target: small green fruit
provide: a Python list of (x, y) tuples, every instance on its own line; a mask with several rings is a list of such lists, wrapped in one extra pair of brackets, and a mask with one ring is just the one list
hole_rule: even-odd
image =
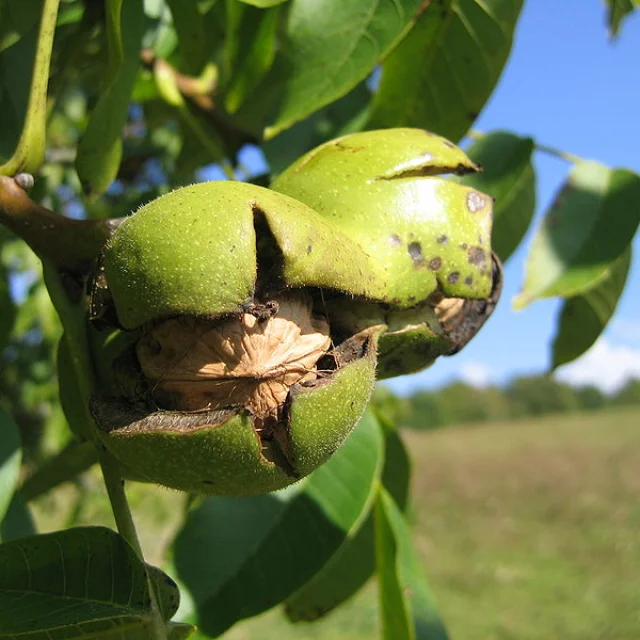
[(375, 379), (377, 337), (382, 327), (369, 326), (349, 336), (334, 335), (326, 315), (323, 290), (374, 298), (385, 288), (365, 251), (305, 205), (283, 195), (247, 184), (225, 182), (200, 184), (177, 190), (148, 204), (117, 228), (103, 254), (103, 289), (94, 295), (94, 301), (111, 299), (114, 313), (93, 312), (102, 317), (116, 316), (123, 329), (91, 330), (92, 353), (103, 392), (91, 404), (100, 440), (133, 476), (190, 492), (235, 496), (273, 491), (289, 485), (324, 463), (351, 432), (368, 402)]
[(402, 374), (428, 366), (440, 355), (456, 352), (475, 334), (495, 305), (502, 280), (498, 261), (491, 256), (491, 198), (439, 175), (479, 170), (456, 146), (428, 132), (403, 129), (357, 134), (328, 143), (307, 154), (281, 175), (270, 190), (247, 184), (228, 182), (204, 183), (177, 190), (146, 205), (117, 228), (105, 248), (91, 310), (96, 319), (116, 318), (119, 327), (90, 328), (91, 350), (103, 393), (91, 401), (99, 438), (132, 476), (190, 492), (237, 496), (277, 490), (308, 474), (329, 458), (349, 434), (366, 406), (375, 380), (378, 339), (380, 377)]
[[(460, 149), (447, 140), (429, 132), (416, 129), (390, 129), (352, 134), (323, 144), (296, 161), (273, 182), (272, 188), (310, 206), (363, 248), (384, 274), (385, 292), (379, 301), (364, 301), (356, 313), (352, 304), (339, 300), (335, 306), (332, 320), (347, 331), (366, 326), (368, 317), (389, 327), (379, 342), (379, 377), (387, 377), (414, 372), (431, 364), (437, 356), (456, 352), (474, 336), (495, 306), (501, 289), (502, 273), (499, 262), (491, 251), (492, 200), (489, 196), (445, 178), (444, 174), (460, 175), (481, 170)], [(452, 313), (450, 300), (456, 300), (456, 314)], [(464, 332), (453, 330), (453, 326), (466, 328)], [(445, 308), (448, 322), (442, 322)]]

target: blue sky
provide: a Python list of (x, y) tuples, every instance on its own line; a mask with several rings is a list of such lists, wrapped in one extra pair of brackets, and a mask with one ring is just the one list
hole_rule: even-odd
[[(517, 31), (511, 57), (497, 88), (474, 126), (477, 130), (487, 132), (504, 129), (532, 137), (540, 143), (616, 167), (625, 167), (640, 173), (640, 11), (626, 19), (618, 40), (610, 41), (606, 28), (604, 3), (600, 0), (526, 0)], [(387, 382), (395, 392), (408, 393), (418, 388), (434, 388), (458, 377), (475, 384), (502, 383), (515, 375), (546, 372), (550, 364), (550, 349), (560, 302), (556, 300), (538, 301), (521, 312), (511, 310), (511, 300), (518, 292), (524, 275), (524, 262), (535, 225), (506, 266), (504, 291), (497, 310), (478, 336), (459, 354), (450, 358), (442, 358), (429, 370)], [(614, 319), (599, 342), (581, 359), (558, 370), (559, 377), (576, 384), (592, 383), (612, 392), (631, 376), (640, 377), (640, 300), (633, 292), (640, 292), (640, 236), (635, 243), (637, 251), (625, 292)], [(569, 163), (538, 151), (535, 156), (537, 175), (537, 224), (570, 169)], [(251, 168), (262, 163), (248, 148), (244, 163)], [(205, 179), (222, 179), (223, 173), (208, 168)]]
[[(507, 129), (585, 158), (593, 158), (611, 166), (623, 166), (640, 173), (640, 15), (634, 15), (624, 24), (619, 38), (611, 43), (606, 32), (604, 3), (598, 0), (527, 0), (519, 24), (510, 60), (492, 97), (473, 128), (483, 131)], [(511, 300), (520, 288), (524, 271), (524, 261), (532, 236), (531, 232), (506, 266), (504, 294), (497, 310), (478, 336), (457, 356), (441, 359), (427, 371), (394, 380), (389, 384), (396, 392), (405, 393), (417, 388), (435, 387), (457, 377), (480, 384), (491, 381), (501, 382), (514, 375), (546, 371), (550, 364), (550, 348), (560, 304), (555, 300), (537, 302), (519, 313), (511, 310)], [(640, 376), (640, 244), (636, 238), (636, 254), (626, 289), (614, 319), (597, 345), (581, 359), (559, 370), (559, 377), (574, 383), (595, 383), (610, 392), (631, 375)], [(546, 210), (570, 166), (566, 162), (539, 152), (534, 156), (537, 173), (537, 219)]]

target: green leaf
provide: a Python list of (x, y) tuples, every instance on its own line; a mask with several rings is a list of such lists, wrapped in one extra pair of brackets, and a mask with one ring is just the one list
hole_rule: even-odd
[(522, 308), (536, 300), (554, 296), (572, 297), (588, 290), (605, 276), (611, 263), (621, 255), (633, 238), (640, 221), (640, 176), (625, 169), (612, 169), (595, 162), (580, 162), (573, 167), (565, 184), (558, 194), (535, 237), (527, 259), (523, 290), (513, 301), (514, 309)]
[(0, 52), (14, 44), (30, 30), (35, 27), (42, 12), (43, 0), (0, 0)]
[(124, 55), (122, 36), (121, 20), (123, 0), (112, 0), (106, 3), (105, 10), (108, 60), (107, 75), (105, 83), (107, 85), (111, 84), (114, 80), (122, 64)]
[(536, 188), (535, 183), (535, 171), (531, 160), (534, 144), (532, 138), (523, 138), (507, 132), (498, 131), (482, 137), (466, 150), (471, 159), (483, 167), (483, 172), (458, 178), (460, 182), (492, 196), (495, 200), (492, 236), (492, 248), (504, 263), (510, 257), (520, 243), (530, 225), (535, 209)]
[[(20, 494), (24, 500), (30, 501), (44, 494), (63, 483), (74, 480), (81, 473), (87, 470), (97, 462), (98, 456), (95, 445), (91, 442), (80, 442), (74, 439), (56, 455), (43, 462), (23, 483), (20, 489)], [(69, 357), (66, 352), (64, 357)]]
[(265, 130), (265, 137), (270, 138), (320, 108), (344, 95), (370, 74), (376, 65), (393, 47), (411, 23), (413, 15), (420, 4), (420, 0), (396, 0), (392, 2), (381, 2), (377, 0), (322, 0), (314, 2), (294, 0), (290, 7), (283, 61), (286, 79), (278, 115), (272, 125)]
[(493, 91), (510, 53), (514, 33), (522, 5), (522, 0), (446, 0), (442, 2), (431, 2), (421, 15), (416, 25), (382, 64), (382, 76), (369, 126), (375, 128), (406, 126), (425, 128), (454, 141), (459, 140), (476, 118)]
[(180, 56), (181, 68), (191, 75), (198, 75), (201, 71), (206, 59), (207, 37), (203, 16), (199, 10), (197, 2), (178, 0), (167, 0), (173, 19), (173, 23), (178, 39), (178, 52)]
[(92, 112), (85, 132), (79, 144), (75, 166), (85, 191), (95, 196), (103, 193), (117, 176), (122, 156), (122, 131), (127, 119), (130, 101), (140, 62), (140, 46), (146, 23), (146, 19), (142, 0), (128, 0), (122, 7), (121, 23), (122, 33), (122, 63), (113, 80), (105, 89)]
[(24, 117), (27, 110), (38, 31), (37, 20), (32, 29), (10, 47), (0, 53), (0, 164), (9, 159), (17, 146), (24, 123)]
[(215, 638), (240, 619), (251, 616), (277, 605), (319, 571), (345, 540), (357, 530), (370, 509), (382, 464), (382, 437), (377, 424), (370, 414), (366, 414), (351, 436), (326, 464), (298, 484), (276, 493), (236, 499), (209, 498), (190, 514), (175, 543), (175, 561), (180, 580), (190, 591), (198, 613), (198, 625), (205, 633)]
[(365, 83), (361, 84), (337, 101), (327, 106), (266, 142), (262, 147), (266, 158), (270, 166), (271, 178), (274, 179), (291, 164), (305, 153), (326, 141), (361, 130), (365, 125), (372, 94)]
[(11, 176), (20, 172), (37, 173), (40, 169), (45, 157), (47, 114), (47, 95), (50, 66), (58, 9), (60, 0), (45, 0), (42, 6), (33, 60), (33, 65), (30, 75), (30, 83), (29, 94), (23, 124), (17, 144), (11, 156), (4, 164), (0, 165), (0, 174)]
[(275, 6), (283, 3), (289, 0), (238, 0), (241, 2), (261, 8), (267, 8)]
[[(230, 0), (232, 7), (236, 10), (227, 14), (234, 17), (234, 23), (227, 32), (227, 43), (234, 43), (234, 51), (227, 53), (231, 81), (225, 95), (225, 108), (232, 114), (251, 96), (270, 69), (275, 59), (279, 8), (262, 10), (240, 4), (235, 0)], [(236, 37), (230, 37), (231, 30)]]
[(196, 631), (196, 627), (192, 625), (183, 623), (171, 623), (170, 626), (169, 640), (185, 640), (193, 636)]
[[(292, 622), (316, 620), (326, 614), (356, 593), (372, 576), (375, 571), (375, 549), (374, 516), (371, 512), (363, 525), (353, 537), (347, 538), (333, 556), (315, 576), (285, 602), (285, 613)], [(397, 431), (387, 425), (383, 429), (385, 437), (385, 461), (382, 478), (383, 484), (400, 508), (404, 510), (407, 504), (410, 473), (410, 461), (403, 443)]]
[(382, 485), (393, 498), (400, 509), (404, 511), (408, 505), (412, 463), (407, 450), (396, 426), (383, 416), (380, 412), (376, 412), (376, 416), (383, 430), (385, 441), (385, 464), (382, 476)]
[(11, 416), (1, 405), (0, 407), (0, 522), (2, 521), (12, 499), (18, 478), (21, 461), (21, 446), (19, 430)]
[(614, 38), (618, 36), (623, 20), (631, 13), (640, 6), (639, 0), (607, 0), (607, 20), (609, 32), (611, 37)]
[(410, 532), (401, 512), (390, 495), (382, 488), (377, 498), (375, 506), (376, 550), (381, 620), (384, 640), (445, 640), (449, 637), (438, 613), (421, 568), (421, 563), (413, 546)]
[[(84, 16), (84, 6), (71, 2), (64, 2), (59, 9), (57, 21), (57, 28), (68, 25), (80, 23)], [(18, 0), (23, 6), (24, 4), (23, 0)]]
[[(146, 568), (129, 545), (117, 533), (102, 527), (83, 527), (17, 540), (0, 546), (0, 638), (32, 640), (43, 638), (116, 638), (129, 640), (149, 638), (150, 604)], [(149, 568), (164, 620), (168, 620), (177, 610), (179, 593), (175, 583), (158, 569)]]
[(581, 295), (573, 297), (565, 301), (559, 316), (558, 325), (552, 348), (552, 368), (554, 369), (577, 358), (587, 351), (596, 341), (607, 325), (614, 312), (625, 286), (631, 262), (631, 246), (609, 267), (605, 276), (597, 285)]
[(3, 520), (0, 524), (0, 542), (6, 542), (35, 535), (37, 532), (35, 523), (27, 505), (19, 494), (14, 494)]

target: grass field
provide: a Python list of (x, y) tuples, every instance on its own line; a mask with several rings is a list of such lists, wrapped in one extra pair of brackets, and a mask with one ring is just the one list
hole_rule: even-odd
[(428, 574), (454, 639), (513, 639), (640, 640), (640, 412), (627, 411), (472, 429), (451, 430), (407, 438), (417, 462), (414, 489), (417, 520), (416, 534)]
[[(414, 460), (413, 513), (415, 536), (429, 580), (454, 640), (640, 640), (640, 411), (632, 410), (432, 431), (404, 433)], [(293, 640), (322, 639), (361, 640), (377, 637), (375, 590), (374, 585), (319, 624), (291, 627), (275, 612), (243, 624), (228, 633), (229, 640)]]
[[(629, 410), (479, 426), (452, 428), (431, 432), (404, 433), (414, 461), (413, 508), (414, 535), (431, 585), (454, 640), (640, 640), (640, 410)], [(376, 589), (372, 583), (357, 597), (317, 624), (292, 626), (276, 610), (234, 627), (224, 638), (231, 640), (361, 640), (377, 638)], [(143, 486), (132, 495), (137, 515), (156, 521), (166, 519), (179, 504), (179, 495), (163, 492), (159, 503), (156, 491)], [(80, 522), (111, 524), (104, 505), (83, 508)], [(156, 533), (142, 524), (149, 533), (148, 547), (160, 552)], [(171, 532), (166, 530), (161, 539), (169, 541)]]

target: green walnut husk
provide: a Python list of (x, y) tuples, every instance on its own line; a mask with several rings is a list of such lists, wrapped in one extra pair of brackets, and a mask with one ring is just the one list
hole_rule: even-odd
[[(352, 430), (365, 408), (375, 382), (377, 339), (382, 327), (368, 326), (348, 336), (333, 336), (321, 292), (334, 290), (342, 295), (378, 299), (385, 286), (365, 251), (305, 205), (283, 195), (244, 183), (207, 183), (179, 189), (148, 204), (119, 226), (106, 246), (93, 292), (92, 315), (98, 322), (90, 331), (92, 353), (102, 392), (91, 401), (99, 439), (120, 462), (130, 476), (190, 492), (234, 496), (256, 494), (280, 489), (307, 475), (330, 457)], [(120, 327), (100, 327), (108, 317), (115, 318)]]
[(502, 272), (490, 249), (491, 198), (440, 176), (479, 170), (462, 152), (448, 141), (423, 131), (404, 129), (357, 134), (329, 143), (307, 154), (280, 176), (271, 189), (231, 182), (205, 183), (179, 189), (149, 203), (119, 226), (107, 244), (94, 280), (89, 340), (101, 391), (90, 403), (99, 441), (120, 461), (129, 476), (196, 493), (236, 496), (274, 491), (297, 481), (325, 462), (351, 432), (368, 402), (376, 376), (386, 377), (424, 368), (441, 355), (458, 351), (478, 330), (496, 304)]
[(352, 134), (323, 144), (296, 161), (273, 182), (271, 188), (305, 203), (366, 250), (373, 262), (384, 270), (385, 293), (379, 301), (361, 301), (357, 311), (349, 300), (339, 299), (329, 301), (337, 323), (347, 333), (369, 324), (385, 324), (388, 331), (380, 338), (378, 376), (384, 378), (418, 371), (431, 364), (438, 356), (456, 353), (476, 334), (495, 307), (501, 290), (502, 272), (499, 260), (491, 252), (492, 198), (443, 176), (447, 174), (461, 175), (481, 170), (454, 144), (432, 133), (416, 129), (392, 129)]
[[(375, 264), (359, 245), (306, 205), (267, 189), (240, 182), (209, 182), (178, 189), (149, 203), (122, 224), (106, 247), (104, 258), (105, 274), (119, 320), (126, 329), (133, 329), (158, 318), (176, 315), (203, 315), (237, 313), (254, 300), (257, 286), (270, 291), (280, 288), (317, 287), (375, 299), (383, 297), (387, 286), (383, 267)], [(258, 275), (258, 260), (262, 262)]]
[(102, 427), (101, 440), (136, 480), (145, 480), (193, 493), (233, 496), (252, 495), (280, 489), (307, 475), (329, 459), (350, 433), (364, 411), (375, 380), (375, 331), (368, 331), (343, 346), (342, 354), (345, 359), (330, 380), (318, 380), (316, 384), (292, 386), (278, 421), (264, 438), (256, 433), (255, 418), (250, 413), (233, 408), (197, 412), (149, 411), (126, 398), (96, 397), (91, 405), (97, 424)]

